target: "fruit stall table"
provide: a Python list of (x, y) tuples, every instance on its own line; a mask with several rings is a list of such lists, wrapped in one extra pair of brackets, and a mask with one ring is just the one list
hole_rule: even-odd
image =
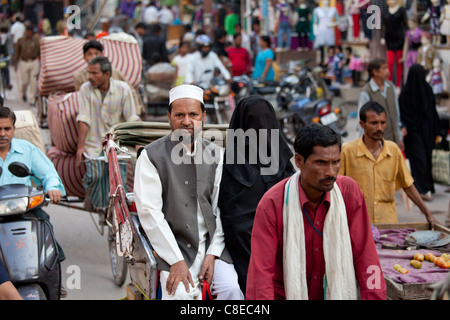
[[(444, 279), (450, 270), (436, 265), (432, 262), (423, 260), (421, 269), (414, 268), (410, 263), (416, 253), (422, 253), (424, 257), (427, 253), (431, 253), (437, 257), (443, 254), (450, 254), (450, 244), (441, 247), (429, 248), (414, 247), (414, 245), (408, 244), (405, 245), (405, 239), (410, 233), (425, 230), (430, 230), (429, 223), (399, 223), (395, 224), (374, 224), (379, 231), (379, 235), (374, 234), (375, 242), (387, 288), (387, 299), (392, 300), (425, 300), (431, 297), (432, 291), (429, 286)], [(436, 225), (434, 230), (442, 232), (447, 235), (450, 234), (450, 230), (440, 225)], [(402, 274), (393, 268), (397, 264), (404, 268), (408, 269), (408, 273)]]

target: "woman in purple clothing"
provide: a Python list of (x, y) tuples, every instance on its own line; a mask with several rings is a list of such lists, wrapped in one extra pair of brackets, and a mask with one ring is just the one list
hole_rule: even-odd
[(135, 6), (136, 6), (135, 1), (131, 0), (122, 0), (121, 3), (120, 7), (120, 11), (124, 14), (130, 19), (132, 19), (134, 14)]
[[(291, 27), (289, 14), (290, 12), (290, 5), (284, 0), (279, 0), (276, 6), (276, 11), (278, 27), (277, 34), (277, 47), (280, 48), (287, 47), (285, 48), (290, 49), (291, 45)], [(284, 36), (286, 37), (284, 42)]]
[(423, 30), (419, 28), (416, 18), (412, 15), (408, 20), (408, 26), (409, 30), (406, 33), (406, 35), (403, 50), (403, 54), (401, 62), (404, 62), (404, 66), (405, 70), (404, 69), (405, 80), (408, 73), (409, 68), (417, 62), (418, 49), (421, 45), (421, 37), (423, 33)]

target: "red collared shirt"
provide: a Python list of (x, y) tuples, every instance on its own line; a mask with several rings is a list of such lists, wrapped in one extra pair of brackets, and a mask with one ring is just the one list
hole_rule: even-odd
[[(252, 250), (247, 279), (247, 293), (246, 298), (251, 300), (258, 299), (270, 300), (285, 299), (283, 272), (283, 212), (285, 179), (273, 187), (264, 195), (259, 204), (256, 212), (252, 234)], [(355, 181), (348, 177), (338, 176), (337, 181), (346, 207), (348, 223), (352, 246), (353, 260), (357, 279), (360, 289), (361, 299), (386, 299), (386, 287), (372, 234), (368, 213), (363, 194)], [(325, 262), (323, 252), (322, 236), (314, 230), (305, 216), (303, 216), (305, 235), (306, 263), (306, 272), (309, 300), (320, 300), (324, 298), (324, 286)], [(302, 206), (308, 214), (316, 229), (321, 232), (330, 201), (330, 196), (327, 192), (316, 209), (311, 205), (300, 183), (299, 190), (299, 195)], [(376, 280), (374, 271), (379, 273)]]

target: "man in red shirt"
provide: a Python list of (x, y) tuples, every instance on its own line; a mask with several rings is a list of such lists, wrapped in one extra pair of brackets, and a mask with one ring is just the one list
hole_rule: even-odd
[[(271, 188), (260, 201), (255, 216), (251, 244), (252, 249), (247, 281), (247, 293), (246, 298), (251, 300), (302, 299), (318, 300), (325, 299), (386, 299), (386, 287), (374, 242), (364, 196), (355, 181), (348, 177), (338, 176), (341, 144), (341, 139), (332, 129), (319, 124), (313, 124), (302, 129), (297, 136), (294, 144), (296, 164), (300, 171)], [(289, 233), (291, 221), (298, 222), (291, 237)], [(293, 246), (294, 250), (286, 250)], [(289, 207), (295, 208), (294, 213)], [(284, 223), (288, 218), (290, 223)]]
[(232, 76), (239, 76), (245, 74), (250, 74), (251, 64), (252, 64), (249, 52), (241, 46), (242, 42), (242, 37), (241, 33), (235, 33), (233, 36), (233, 45), (227, 48), (226, 50), (228, 54), (230, 60), (232, 64)]

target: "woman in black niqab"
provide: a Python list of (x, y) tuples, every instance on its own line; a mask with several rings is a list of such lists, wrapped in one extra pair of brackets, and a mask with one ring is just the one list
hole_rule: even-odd
[[(231, 119), (229, 129), (235, 130), (240, 129), (245, 133), (255, 132), (258, 141), (248, 138), (251, 134), (247, 136), (244, 143), (231, 138), (233, 132), (228, 131), (223, 171), (219, 195), (219, 206), (224, 233), (226, 247), (232, 257), (242, 291), (245, 295), (247, 272), (250, 256), (250, 248), (252, 227), (257, 205), (266, 191), (280, 181), (292, 175), (295, 171), (291, 161), (293, 154), (289, 146), (282, 135), (275, 112), (270, 102), (258, 95), (252, 95), (239, 101)], [(261, 170), (270, 168), (272, 163), (267, 163), (266, 153), (272, 159), (277, 156), (278, 162), (278, 169), (274, 174), (266, 175), (261, 175)], [(249, 156), (252, 152), (258, 155), (255, 162)], [(260, 141), (265, 142), (266, 150), (259, 148)], [(263, 133), (260, 129), (267, 129), (267, 140)], [(277, 143), (271, 146), (272, 134)], [(245, 161), (238, 162), (238, 155), (242, 156)], [(239, 136), (237, 133), (232, 136)], [(231, 155), (230, 150), (234, 151)]]
[(399, 106), (402, 125), (406, 127), (407, 134), (404, 138), (405, 152), (405, 156), (409, 159), (412, 175), (414, 179), (414, 184), (424, 200), (431, 200), (431, 193), (435, 192), (432, 176), (432, 153), (439, 131), (440, 124), (436, 108), (435, 98), (431, 87), (426, 80), (425, 70), (421, 65), (415, 64), (409, 70), (406, 83), (399, 97)]

